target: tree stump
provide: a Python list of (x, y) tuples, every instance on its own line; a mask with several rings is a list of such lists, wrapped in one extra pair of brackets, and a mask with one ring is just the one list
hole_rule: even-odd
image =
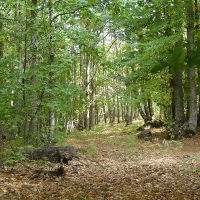
[(69, 159), (70, 160), (72, 160), (73, 157), (77, 157), (78, 148), (74, 146), (66, 146), (62, 147), (56, 146), (46, 146), (42, 147), (36, 148), (30, 151), (29, 154), (30, 159), (35, 160), (44, 159), (42, 158), (47, 158), (50, 162), (55, 163), (64, 163), (68, 164)]

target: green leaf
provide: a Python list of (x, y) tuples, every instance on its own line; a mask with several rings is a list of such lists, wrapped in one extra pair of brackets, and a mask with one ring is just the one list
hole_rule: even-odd
[(95, 1), (96, 0), (88, 0), (89, 5), (93, 5)]
[(174, 50), (172, 54), (172, 62), (177, 62), (182, 63), (185, 59), (186, 54), (184, 48), (181, 46), (176, 46), (174, 49)]
[(191, 67), (195, 66), (196, 65), (199, 69), (200, 65), (200, 56), (199, 58), (200, 52), (200, 46), (196, 46), (198, 47), (191, 52), (189, 53), (191, 53), (188, 59), (188, 66)]
[(154, 74), (162, 70), (167, 67), (168, 67), (168, 63), (166, 62), (161, 61), (161, 63), (158, 63), (160, 64), (154, 66), (151, 70), (150, 73)]

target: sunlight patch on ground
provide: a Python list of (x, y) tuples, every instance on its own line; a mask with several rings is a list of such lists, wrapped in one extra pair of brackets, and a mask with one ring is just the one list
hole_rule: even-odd
[(146, 158), (146, 159), (141, 161), (140, 164), (142, 165), (157, 166), (163, 165), (167, 166), (175, 164), (177, 162), (176, 159), (173, 158), (168, 156), (162, 156), (164, 157), (154, 158), (156, 157), (150, 158)]

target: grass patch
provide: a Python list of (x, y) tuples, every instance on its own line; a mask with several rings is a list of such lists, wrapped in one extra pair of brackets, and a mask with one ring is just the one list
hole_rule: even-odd
[(196, 172), (200, 173), (200, 169), (199, 167), (196, 171)]
[(67, 138), (67, 134), (63, 132), (59, 131), (61, 132), (56, 132), (56, 135), (55, 133), (52, 139), (51, 138), (52, 143), (55, 143), (59, 146), (65, 146), (66, 144)]
[(92, 156), (98, 155), (98, 149), (95, 143), (93, 142), (90, 143), (85, 147), (79, 149), (80, 153), (86, 154), (89, 155), (94, 155)]
[(104, 143), (114, 144), (118, 144), (122, 142), (119, 140), (119, 134), (115, 134), (117, 135), (111, 135), (106, 138), (103, 142)]
[(130, 135), (132, 136), (128, 136), (126, 139), (126, 142), (129, 147), (134, 147), (135, 149), (135, 147), (138, 142), (138, 138), (134, 135)]
[(183, 145), (180, 141), (170, 140), (163, 140), (162, 145), (163, 143), (162, 147), (162, 151), (163, 153), (167, 153), (171, 151), (176, 151), (180, 150), (183, 146)]
[(137, 146), (138, 142), (139, 142), (137, 137), (135, 135), (131, 135), (127, 137), (125, 141), (125, 143), (128, 147), (129, 148), (125, 151), (123, 152), (127, 155), (133, 155), (137, 150)]

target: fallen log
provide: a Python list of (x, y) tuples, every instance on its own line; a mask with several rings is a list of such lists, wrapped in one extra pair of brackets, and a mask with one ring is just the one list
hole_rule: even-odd
[(150, 128), (142, 131), (138, 134), (137, 135), (138, 139), (142, 139), (146, 137), (150, 137), (152, 135), (151, 130)]
[(73, 157), (77, 157), (78, 148), (74, 146), (66, 146), (62, 147), (56, 146), (46, 146), (42, 147), (36, 148), (29, 152), (29, 156), (31, 160), (37, 160), (45, 158), (47, 158), (50, 162), (55, 163), (64, 163), (68, 164), (69, 159), (70, 160), (72, 160)]
[(145, 122), (145, 124), (144, 124), (138, 128), (137, 127), (137, 131), (141, 131), (145, 130), (149, 128), (159, 128), (164, 126), (164, 124), (161, 120), (157, 120), (153, 119), (155, 120)]
[(54, 170), (35, 170), (36, 173), (41, 174), (42, 173), (46, 175), (53, 176), (63, 176), (65, 173), (64, 167), (62, 166), (60, 166), (60, 167)]

